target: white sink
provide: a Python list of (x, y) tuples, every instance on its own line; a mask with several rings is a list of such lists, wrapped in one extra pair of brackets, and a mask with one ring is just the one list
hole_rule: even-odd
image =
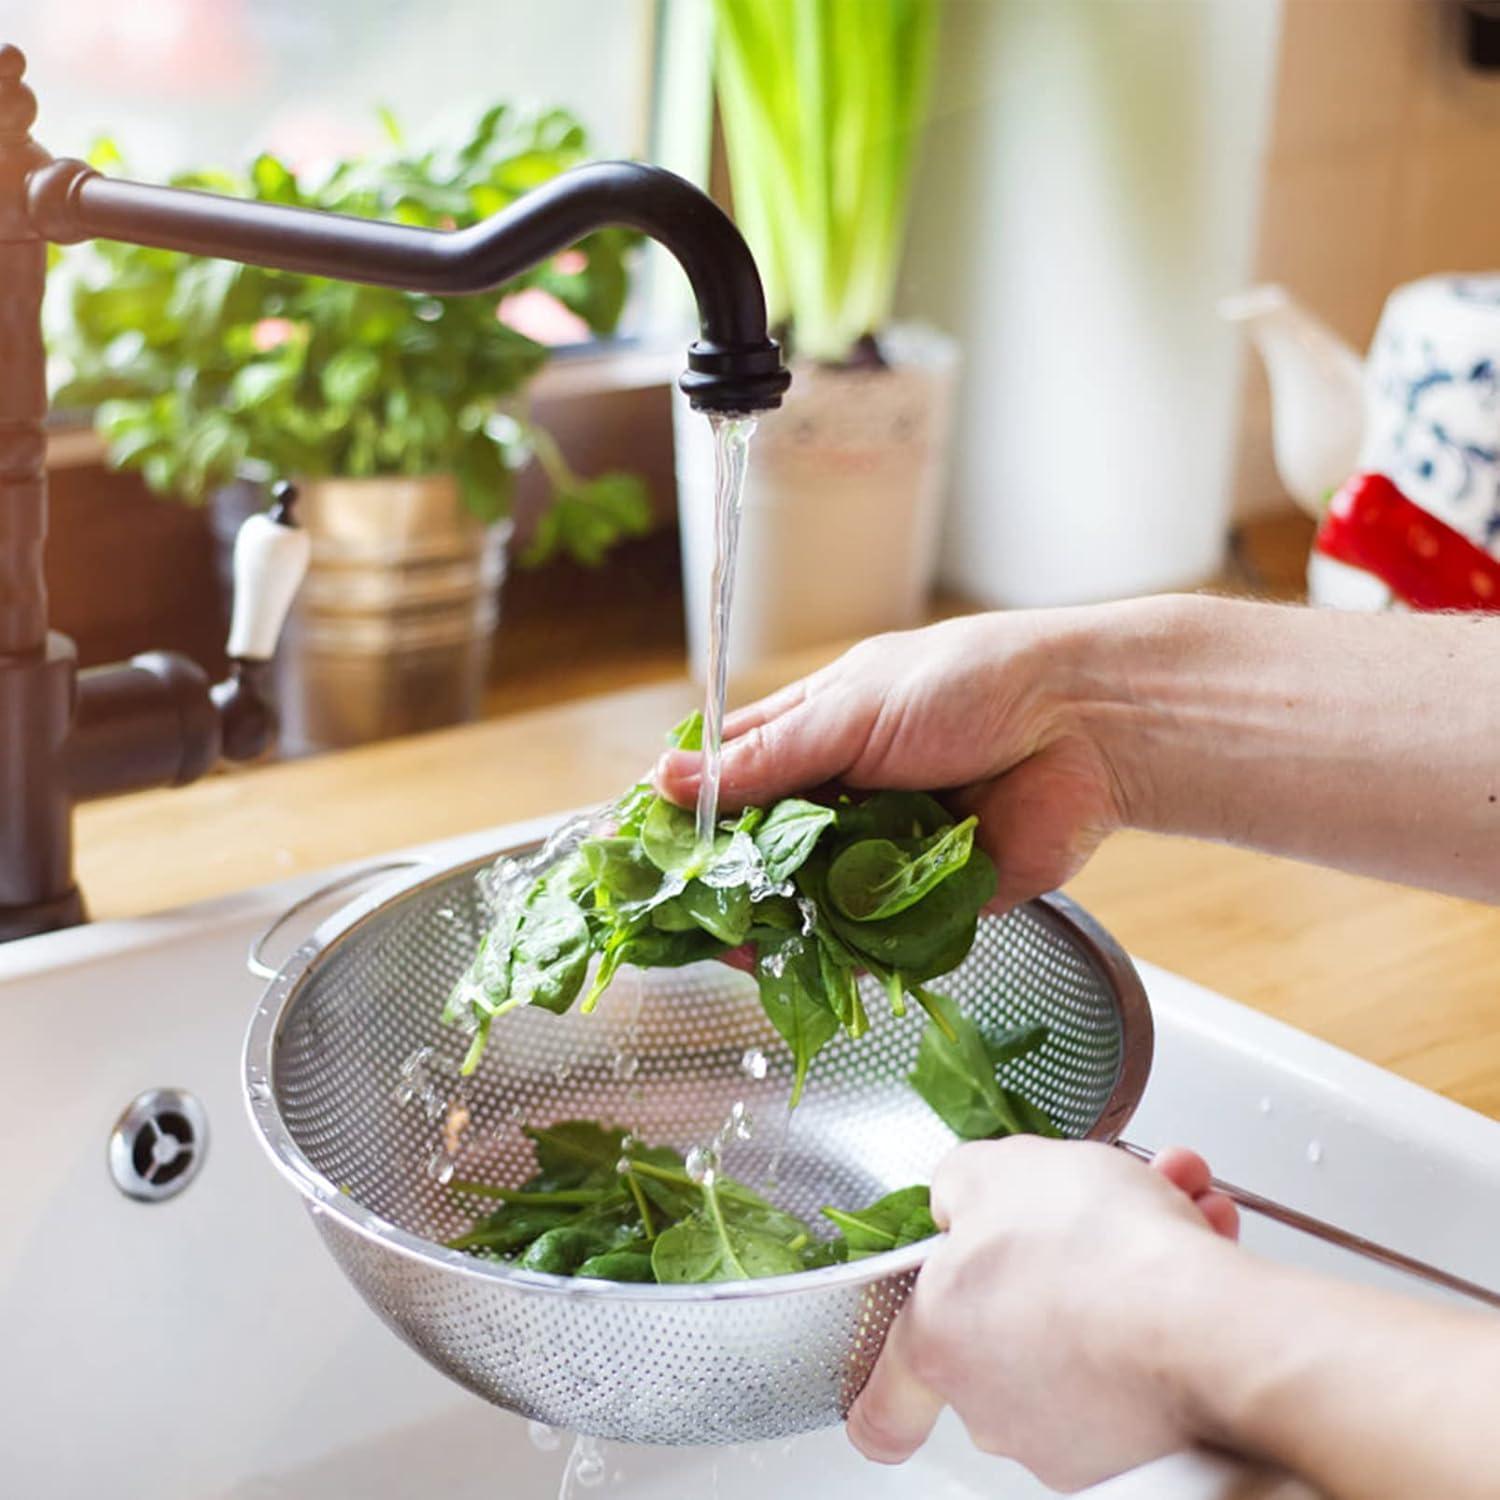
[[(569, 1444), (543, 1452), (525, 1426), (447, 1383), (374, 1320), (325, 1254), (297, 1201), (263, 1158), (244, 1118), (239, 1081), (240, 1040), (260, 986), (243, 969), (246, 944), (271, 918), (327, 877), (309, 877), (148, 919), (101, 925), (0, 947), (0, 1156), (10, 1181), (0, 1225), (0, 1469), (5, 1493), (33, 1500), (95, 1500), (106, 1493), (162, 1500), (324, 1500), (489, 1499), (573, 1494), (711, 1500), (785, 1493), (810, 1481), (923, 1500), (985, 1500), (1046, 1494), (1017, 1469), (974, 1454), (957, 1423), (947, 1422), (918, 1460), (898, 1471), (865, 1466), (835, 1430), (783, 1445), (726, 1451), (605, 1448), (606, 1484), (587, 1490), (562, 1476)], [(1182, 1141), (1204, 1150), (1221, 1174), (1480, 1281), (1500, 1279), (1487, 1247), (1500, 1242), (1500, 1126), (1164, 972), (1142, 965), (1159, 1030), (1156, 1069), (1130, 1136), (1146, 1146)], [(177, 1197), (155, 1205), (126, 1199), (106, 1171), (106, 1142), (116, 1116), (139, 1092), (162, 1085), (190, 1090), (206, 1108), (211, 1141), (199, 1176)], [(1219, 1461), (1188, 1455), (1100, 1488), (1100, 1500), (1220, 1500), (1289, 1492)], [(1399, 1282), (1400, 1278), (1253, 1221), (1245, 1239), (1268, 1253), (1361, 1280)], [(446, 861), (536, 836), (536, 824), (489, 832), (426, 850)]]

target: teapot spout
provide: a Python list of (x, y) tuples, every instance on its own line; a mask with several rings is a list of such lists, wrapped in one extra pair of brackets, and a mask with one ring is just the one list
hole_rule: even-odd
[(1225, 320), (1245, 324), (1266, 365), (1271, 394), (1275, 468), (1282, 483), (1299, 505), (1314, 517), (1321, 517), (1327, 498), (1357, 467), (1363, 427), (1363, 363), (1354, 349), (1277, 285), (1262, 285), (1222, 300), (1217, 311)]

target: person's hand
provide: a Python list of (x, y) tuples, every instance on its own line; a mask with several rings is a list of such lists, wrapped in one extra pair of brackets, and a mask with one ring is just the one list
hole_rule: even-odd
[[(956, 811), (979, 816), (978, 840), (997, 864), (1000, 884), (996, 905), (1001, 909), (1065, 883), (1123, 818), (1120, 792), (1101, 746), (1070, 711), (1068, 653), (1078, 612), (989, 614), (948, 621), (929, 628), (867, 639), (826, 668), (726, 718), (721, 800), (728, 807), (767, 802), (835, 780), (853, 788), (944, 790)], [(662, 794), (684, 806), (696, 800), (701, 756), (672, 750), (659, 761), (655, 779)]]
[(1019, 1137), (960, 1146), (941, 1163), (932, 1183), (933, 1218), (949, 1233), (925, 1264), (848, 1419), (848, 1435), (865, 1457), (890, 1464), (904, 1461), (925, 1441), (943, 1407), (951, 1404), (980, 1450), (1017, 1459), (1055, 1489), (1075, 1490), (1189, 1445), (1202, 1436), (1170, 1354), (1196, 1310), (1215, 1307), (1240, 1256), (1223, 1242), (1238, 1235), (1234, 1204), (1209, 1189), (1209, 1169), (1193, 1152), (1162, 1152), (1151, 1169), (1107, 1146)]

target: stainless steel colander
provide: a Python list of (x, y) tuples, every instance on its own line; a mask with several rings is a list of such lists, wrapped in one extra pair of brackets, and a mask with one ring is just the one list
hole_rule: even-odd
[[(787, 1119), (790, 1058), (762, 1012), (753, 980), (720, 964), (621, 975), (594, 1015), (517, 1011), (499, 1023), (478, 1073), (461, 1088), (456, 1071), (467, 1040), (438, 1022), (444, 998), (471, 958), (487, 920), (476, 878), (488, 858), (435, 872), (418, 870), (345, 908), (296, 951), (270, 984), (248, 1034), (244, 1072), (254, 1124), (277, 1165), (302, 1195), (327, 1246), (377, 1315), (433, 1365), (487, 1400), (528, 1417), (602, 1438), (644, 1443), (727, 1443), (784, 1437), (839, 1421), (868, 1376), (890, 1323), (929, 1248), (926, 1244), (799, 1275), (743, 1283), (663, 1287), (581, 1281), (522, 1271), (441, 1248), (481, 1211), (442, 1182), (457, 1125), (456, 1175), (514, 1185), (535, 1170), (531, 1144), (519, 1128), (574, 1117), (616, 1122), (650, 1142), (685, 1149), (715, 1137), (736, 1100), (746, 1103), (755, 1133), (724, 1147), (723, 1170), (754, 1185), (774, 1179), (773, 1198), (814, 1223), (822, 1203), (862, 1204), (895, 1187), (926, 1181), (953, 1138), (905, 1082), (922, 1032), (919, 1015), (893, 1019), (878, 985), (865, 997), (872, 1029), (855, 1044), (841, 1036), (814, 1061), (800, 1108)], [(1126, 954), (1075, 904), (1054, 895), (982, 924), (970, 958), (940, 985), (986, 1028), (1046, 1021), (1046, 1047), (1012, 1065), (1008, 1077), (1072, 1135), (1113, 1141), (1133, 1110), (1149, 1071), (1153, 1034), (1143, 988)]]

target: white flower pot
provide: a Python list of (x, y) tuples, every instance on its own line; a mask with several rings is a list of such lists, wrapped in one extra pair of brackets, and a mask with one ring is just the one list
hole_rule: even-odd
[[(895, 328), (881, 339), (887, 369), (837, 369), (797, 361), (783, 408), (763, 415), (750, 448), (729, 648), (730, 672), (746, 670), (767, 658), (795, 648), (910, 626), (920, 622), (933, 580), (950, 435), (958, 346), (926, 328)], [(713, 447), (709, 423), (679, 395), (673, 418), (690, 661), (700, 681), (705, 672), (710, 582), (713, 559)]]

